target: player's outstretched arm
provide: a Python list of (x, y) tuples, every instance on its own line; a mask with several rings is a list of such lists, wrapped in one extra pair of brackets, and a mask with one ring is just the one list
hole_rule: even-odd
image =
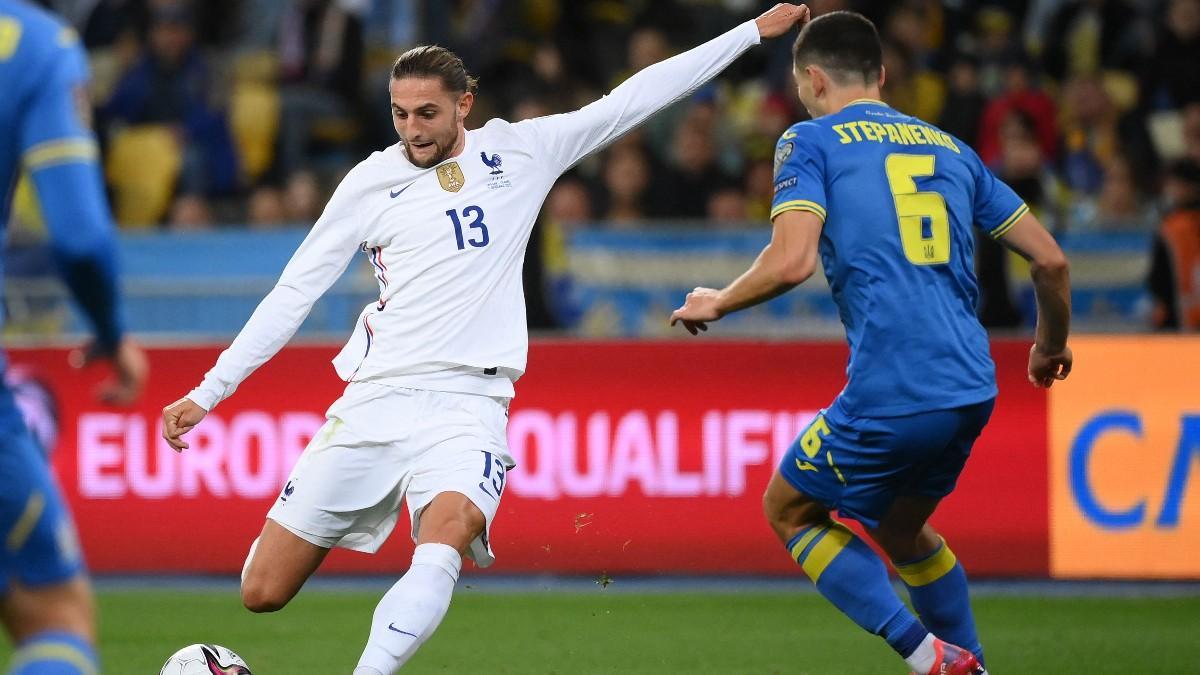
[(307, 316), (316, 300), (339, 278), (357, 249), (358, 233), (356, 225), (343, 219), (330, 222), (323, 216), (291, 259), (277, 284), (258, 306), (246, 324), (196, 389), (163, 410), (162, 436), (177, 452), (189, 447), (182, 439), (215, 405), (228, 396), (256, 369), (276, 354), (290, 339)]
[(352, 172), (334, 194), (322, 215), (289, 262), (276, 285), (258, 306), (247, 323), (205, 376), (201, 384), (184, 398), (164, 408), (162, 435), (176, 451), (188, 446), (182, 439), (217, 403), (231, 395), (238, 385), (256, 369), (276, 354), (291, 338), (307, 316), (313, 305), (343, 273), (362, 241), (362, 223), (356, 208), (357, 196)]
[(92, 325), (94, 338), (85, 349), (72, 353), (71, 363), (78, 368), (98, 359), (111, 360), (116, 377), (104, 383), (98, 393), (102, 402), (121, 405), (131, 403), (141, 394), (150, 367), (140, 347), (124, 331), (121, 320), (115, 233), (104, 192), (94, 136), (77, 109), (77, 100), (87, 100), (86, 55), (77, 42), (60, 40), (56, 57), (49, 61), (14, 128), (22, 154), (22, 163), (35, 185), (60, 276)]
[(672, 326), (679, 322), (693, 335), (707, 329), (707, 323), (719, 319), (728, 313), (758, 304), (782, 294), (807, 280), (815, 271), (818, 245), (823, 225), (822, 218), (808, 211), (785, 211), (774, 218), (772, 239), (748, 270), (723, 290), (697, 288), (686, 296), (684, 305), (673, 312), (670, 319)]
[(697, 47), (639, 71), (607, 95), (575, 112), (539, 118), (518, 123), (517, 127), (526, 129), (529, 138), (542, 148), (563, 172), (585, 156), (600, 149), (644, 122), (656, 113), (685, 97), (716, 76), (747, 50), (764, 39), (781, 36), (794, 26), (806, 23), (810, 16), (808, 6), (780, 3), (753, 21), (749, 21)]
[[(60, 276), (88, 318), (94, 337), (89, 344), (71, 354), (71, 366), (84, 367), (97, 360), (111, 361), (115, 376), (103, 383), (97, 393), (103, 403), (128, 406), (140, 396), (149, 372), (148, 360), (139, 345), (125, 332), (120, 319), (121, 308), (116, 255), (116, 239), (101, 186), (100, 171), (93, 158), (77, 156), (67, 161), (61, 159), (47, 167), (30, 167), (32, 179), (36, 185)], [(79, 140), (52, 141), (61, 146), (87, 142)]]
[(1036, 386), (1049, 388), (1055, 380), (1064, 380), (1072, 369), (1073, 355), (1067, 344), (1071, 311), (1069, 264), (1065, 255), (1052, 236), (1031, 213), (1026, 213), (999, 240), (1009, 248), (1015, 251), (1031, 263), (1031, 275), (1034, 286), (1038, 312), (1035, 342), (1031, 350), (1028, 368), (1028, 379)]

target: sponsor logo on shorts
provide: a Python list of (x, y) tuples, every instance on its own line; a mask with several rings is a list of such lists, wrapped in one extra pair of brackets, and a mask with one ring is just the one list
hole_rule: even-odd
[(496, 498), (487, 488), (484, 481), (480, 481), (478, 485), (479, 489), (486, 495), (491, 499), (495, 500)]
[(800, 460), (796, 458), (795, 463), (797, 467), (800, 471), (818, 471), (818, 469), (815, 465), (810, 462)]

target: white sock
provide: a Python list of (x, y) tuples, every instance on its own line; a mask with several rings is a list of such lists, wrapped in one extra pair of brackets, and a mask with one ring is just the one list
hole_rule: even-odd
[(930, 672), (936, 663), (937, 656), (936, 651), (934, 646), (935, 638), (933, 634), (929, 633), (911, 655), (904, 660), (917, 675), (924, 675)]
[(461, 556), (453, 547), (444, 544), (429, 543), (416, 546), (410, 569), (382, 598), (375, 610), (369, 639), (355, 671), (355, 675), (391, 675), (407, 662), (421, 645), (432, 635), (447, 611), (462, 564)]

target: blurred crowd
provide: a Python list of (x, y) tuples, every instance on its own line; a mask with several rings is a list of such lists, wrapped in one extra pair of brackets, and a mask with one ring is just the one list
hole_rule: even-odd
[[(76, 24), (92, 57), (95, 112), (116, 212), (122, 227), (198, 228), (224, 223), (254, 226), (312, 222), (338, 178), (366, 153), (394, 142), (387, 105), (387, 76), (394, 55), (416, 43), (440, 43), (457, 51), (483, 84), (471, 126), (498, 115), (513, 120), (574, 109), (598, 97), (635, 71), (713, 36), (772, 3), (744, 0), (41, 0)], [(1200, 160), (1200, 0), (906, 0), (894, 2), (812, 0), (814, 13), (854, 8), (875, 20), (885, 41), (886, 100), (899, 109), (935, 123), (966, 141), (1057, 231), (1153, 231), (1164, 207), (1164, 186), (1173, 163)], [(803, 118), (790, 78), (790, 45), (785, 39), (749, 54), (724, 77), (571, 172), (548, 200), (550, 218), (565, 222), (603, 220), (616, 225), (657, 218), (763, 223), (772, 194), (772, 145), (788, 124)]]
[[(896, 108), (936, 124), (972, 145), (998, 174), (1015, 187), (1055, 232), (1151, 232), (1170, 206), (1168, 180), (1190, 172), (1171, 170), (1175, 164), (1200, 161), (1200, 0), (1126, 3), (1119, 0), (1032, 0), (856, 2), (852, 0), (818, 0), (812, 3), (815, 12), (855, 8), (875, 20), (885, 41), (886, 101)], [(549, 203), (565, 219), (600, 219), (615, 223), (660, 217), (763, 223), (771, 195), (771, 146), (786, 125), (805, 117), (792, 90), (786, 43), (767, 54), (743, 60), (734, 76), (700, 93), (668, 116), (608, 151), (600, 160), (579, 170), (576, 184), (561, 184)], [(682, 33), (668, 21), (641, 20), (631, 22), (623, 66), (613, 67), (611, 80), (584, 83), (599, 88), (708, 34), (703, 28)], [(692, 21), (710, 31), (735, 19), (734, 3), (676, 3), (665, 4), (703, 6), (727, 18)], [(588, 43), (589, 54), (602, 44)]]
[[(370, 151), (395, 143), (386, 96), (390, 65), (397, 54), (415, 44), (438, 43), (457, 51), (482, 84), (469, 128), (496, 116), (516, 120), (574, 109), (599, 97), (637, 70), (697, 44), (770, 7), (770, 0), (40, 0), (76, 25), (92, 57), (94, 108), (114, 210), (121, 228), (269, 227), (313, 222), (340, 177)], [(885, 42), (886, 101), (939, 126), (972, 145), (1055, 232), (1152, 233), (1179, 210), (1200, 204), (1200, 0), (811, 0), (814, 14), (852, 8), (874, 19)], [(648, 219), (697, 220), (728, 227), (765, 224), (772, 193), (772, 155), (776, 138), (792, 123), (805, 118), (791, 80), (790, 40), (778, 40), (745, 56), (727, 74), (565, 175), (548, 198), (544, 218), (554, 225), (628, 227)], [(1018, 321), (1009, 302), (993, 304), (985, 294), (983, 316), (997, 326)], [(1003, 274), (1004, 261), (998, 249), (981, 251), (980, 277)], [(1161, 238), (1165, 264), (1178, 266), (1179, 242)], [(1200, 271), (1200, 234), (1181, 245)], [(546, 253), (534, 252), (553, 268), (553, 243)]]

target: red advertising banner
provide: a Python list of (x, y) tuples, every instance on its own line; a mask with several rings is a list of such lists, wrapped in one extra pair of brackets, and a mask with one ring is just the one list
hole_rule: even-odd
[[(497, 573), (724, 574), (795, 573), (794, 566), (763, 521), (759, 498), (773, 467), (804, 425), (835, 397), (843, 384), (847, 352), (844, 344), (698, 341), (679, 342), (534, 342), (527, 376), (518, 383), (509, 423), (509, 445), (518, 466), (510, 475), (492, 537)], [(92, 393), (105, 372), (70, 370), (65, 350), (14, 350), (10, 360), (50, 387), (59, 408), (54, 465), (74, 511), (92, 569), (103, 572), (236, 572), (292, 465), (343, 388), (328, 362), (336, 347), (290, 347), (256, 373), (189, 436), (192, 449), (177, 455), (159, 439), (160, 408), (191, 390), (218, 355), (216, 347), (151, 349), (152, 378), (144, 399), (136, 408), (114, 409), (97, 404)], [(996, 411), (955, 491), (933, 520), (974, 575), (1047, 575), (1048, 567), (1046, 398), (1024, 380), (1027, 344), (1001, 342), (993, 346), (1002, 391)], [(337, 551), (325, 564), (328, 571), (389, 573), (407, 568), (411, 547), (403, 521), (377, 556)]]

